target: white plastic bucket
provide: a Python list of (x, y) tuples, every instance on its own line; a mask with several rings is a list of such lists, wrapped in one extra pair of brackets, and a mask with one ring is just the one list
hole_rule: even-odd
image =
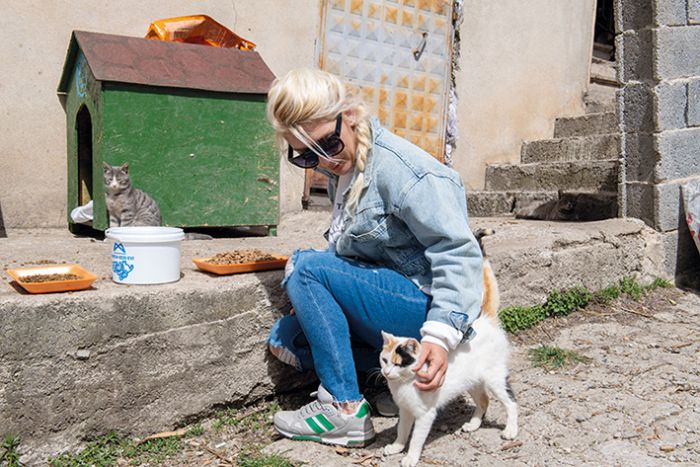
[(112, 248), (112, 278), (114, 282), (125, 284), (156, 284), (174, 282), (180, 280), (180, 270), (181, 242), (184, 237), (183, 229), (168, 227), (116, 227), (105, 230), (106, 237), (114, 241)]

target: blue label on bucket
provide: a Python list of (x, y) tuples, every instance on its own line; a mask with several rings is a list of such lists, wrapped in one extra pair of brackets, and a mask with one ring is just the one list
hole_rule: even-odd
[(133, 261), (134, 257), (126, 255), (126, 249), (123, 244), (119, 242), (114, 243), (112, 257), (112, 270), (119, 278), (119, 280), (124, 280), (133, 270), (135, 266), (128, 261)]

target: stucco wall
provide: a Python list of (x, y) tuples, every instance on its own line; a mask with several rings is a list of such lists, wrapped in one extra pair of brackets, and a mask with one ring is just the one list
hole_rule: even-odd
[[(298, 66), (313, 66), (316, 62), (315, 42), (319, 33), (320, 0), (210, 0), (195, 3), (182, 0), (99, 2), (84, 0), (29, 0), (22, 2), (3, 2), (0, 18), (0, 55), (4, 60), (0, 87), (0, 204), (7, 228), (65, 225), (66, 167), (65, 115), (55, 94), (71, 31), (77, 29), (142, 37), (151, 20), (189, 14), (206, 13), (258, 45), (258, 50), (276, 76)], [(486, 162), (518, 162), (521, 141), (551, 137), (555, 117), (582, 112), (581, 97), (587, 83), (595, 0), (501, 0), (494, 2), (467, 0), (465, 4), (465, 20), (462, 27), (462, 70), (458, 76), (460, 140), (454, 158), (456, 167), (471, 190), (483, 187)], [(281, 163), (282, 212), (299, 210), (304, 175), (286, 163)]]
[(465, 0), (464, 5), (464, 22), (461, 28), (461, 72), (457, 76), (459, 136), (454, 162), (455, 169), (459, 171), (469, 189), (481, 189), (484, 185), (485, 168), (488, 162), (516, 163), (520, 161), (520, 148), (522, 141), (552, 138), (555, 117), (576, 115), (583, 112), (582, 97), (587, 85), (592, 48), (595, 0), (501, 0), (497, 1)]
[[(320, 9), (318, 0), (298, 0), (281, 2), (277, 0), (215, 0), (194, 2), (181, 0), (98, 2), (86, 0), (30, 0), (22, 2), (3, 1), (0, 17), (0, 55), (4, 61), (0, 78), (0, 202), (6, 228), (66, 225), (66, 158), (65, 115), (57, 97), (56, 91), (71, 33), (74, 29), (142, 37), (152, 20), (191, 14), (207, 14), (258, 45), (257, 50), (276, 76), (298, 66), (311, 66), (315, 64), (315, 40), (317, 36)], [(284, 163), (281, 170), (282, 186), (282, 210), (299, 209), (303, 185), (303, 174)]]

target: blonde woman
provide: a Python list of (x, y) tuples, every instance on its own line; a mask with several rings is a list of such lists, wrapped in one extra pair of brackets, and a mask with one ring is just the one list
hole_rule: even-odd
[(277, 358), (301, 370), (314, 369), (321, 383), (316, 400), (298, 410), (278, 412), (274, 418), (275, 428), (285, 437), (349, 446), (363, 446), (375, 438), (368, 405), (359, 390), (356, 368), (366, 371), (379, 366), (378, 357), (382, 347), (381, 331), (421, 339), (423, 351), (414, 367), (421, 381), (417, 386), (426, 391), (437, 389), (443, 382), (449, 351), (474, 334), (470, 326), (479, 313), (483, 285), (481, 251), (468, 225), (465, 190), (458, 174), (440, 163), (418, 147), (384, 129), (376, 119), (370, 119), (363, 104), (347, 94), (345, 85), (331, 74), (319, 70), (298, 69), (275, 81), (268, 95), (267, 114), (291, 164), (320, 171), (329, 177), (329, 194), (334, 208), (328, 235), (328, 250), (296, 251), (289, 260), (283, 282), (296, 313), (281, 318), (272, 329), (267, 345)]

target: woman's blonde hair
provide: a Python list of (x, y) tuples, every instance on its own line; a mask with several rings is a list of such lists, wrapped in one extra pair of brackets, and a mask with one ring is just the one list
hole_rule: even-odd
[(347, 202), (347, 210), (354, 216), (364, 185), (364, 174), (371, 147), (371, 135), (369, 115), (364, 104), (355, 96), (348, 93), (346, 86), (338, 77), (319, 69), (302, 68), (292, 70), (282, 77), (275, 80), (268, 94), (267, 117), (274, 129), (280, 146), (286, 148), (286, 142), (283, 137), (283, 133), (290, 133), (320, 156), (324, 155), (302, 126), (307, 124), (334, 120), (340, 113), (351, 110), (355, 117), (353, 128), (357, 141), (355, 160), (355, 168), (357, 175), (349, 194)]

